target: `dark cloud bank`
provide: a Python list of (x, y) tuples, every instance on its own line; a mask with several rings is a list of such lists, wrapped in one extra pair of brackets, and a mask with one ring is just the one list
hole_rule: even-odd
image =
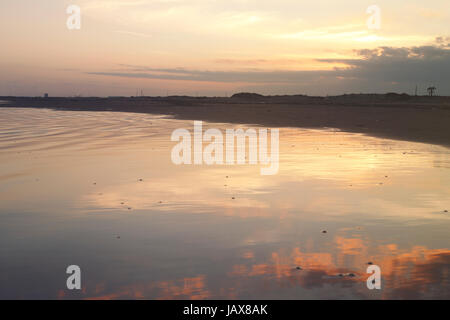
[(92, 75), (151, 79), (220, 82), (230, 83), (237, 82), (250, 84), (241, 87), (242, 90), (250, 90), (267, 94), (303, 93), (324, 95), (328, 94), (355, 93), (363, 92), (367, 93), (398, 92), (414, 93), (417, 84), (419, 94), (425, 94), (428, 86), (433, 85), (437, 87), (439, 95), (450, 95), (450, 38), (438, 37), (435, 45), (404, 48), (384, 47), (356, 51), (357, 59), (317, 59), (324, 63), (344, 63), (346, 67), (325, 71), (212, 71), (190, 70), (178, 68), (172, 69), (142, 67), (138, 66), (122, 65), (121, 71), (105, 72), (88, 72)]

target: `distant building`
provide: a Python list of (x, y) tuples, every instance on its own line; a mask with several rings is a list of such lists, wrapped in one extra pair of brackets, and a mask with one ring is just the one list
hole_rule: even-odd
[(44, 98), (48, 98), (49, 94), (48, 96), (48, 93), (45, 93), (44, 96)]

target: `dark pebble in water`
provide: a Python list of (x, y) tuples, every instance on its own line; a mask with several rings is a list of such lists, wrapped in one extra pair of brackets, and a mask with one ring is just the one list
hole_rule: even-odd
[(117, 236), (117, 239), (120, 239), (120, 236)]
[(129, 207), (128, 206), (128, 210), (131, 210), (133, 208)]
[(344, 274), (341, 273), (337, 275), (340, 277), (354, 277), (357, 276), (353, 273), (350, 273)]
[(295, 268), (298, 270), (302, 270), (302, 268), (298, 266)]
[(235, 198), (236, 197), (232, 197), (233, 201)]
[(322, 233), (327, 233), (327, 231), (325, 230), (323, 230)]
[(444, 213), (448, 213), (448, 210), (444, 210)]
[(140, 182), (144, 181), (142, 180), (144, 179), (139, 179)]
[(366, 263), (369, 265), (370, 265), (374, 264), (371, 262)]
[(121, 202), (121, 205), (125, 204), (123, 203), (125, 202)]

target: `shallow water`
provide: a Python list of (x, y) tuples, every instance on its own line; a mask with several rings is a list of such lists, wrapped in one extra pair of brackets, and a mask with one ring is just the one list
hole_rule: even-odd
[[(440, 146), (376, 138), (333, 130), (280, 129), (280, 169), (277, 175), (261, 176), (259, 165), (207, 166), (173, 165), (169, 154), (175, 143), (170, 141), (170, 135), (176, 127), (192, 130), (193, 122), (176, 120), (153, 115), (106, 112), (80, 112), (0, 108), (0, 298), (89, 299), (101, 298), (190, 299), (276, 299), (351, 298), (361, 299), (450, 298), (450, 213), (443, 212), (450, 209), (450, 150)], [(74, 263), (82, 269), (82, 291), (66, 290), (66, 268)], [(382, 290), (369, 290), (366, 285), (368, 261), (381, 267)], [(224, 129), (235, 125), (210, 123), (205, 126)]]

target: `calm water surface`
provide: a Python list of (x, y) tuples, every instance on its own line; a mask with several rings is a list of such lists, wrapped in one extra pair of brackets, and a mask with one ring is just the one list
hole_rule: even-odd
[[(170, 141), (171, 132), (178, 127), (192, 130), (193, 122), (176, 120), (153, 115), (105, 112), (79, 112), (0, 108), (0, 298), (75, 299), (277, 299), (346, 298), (354, 299), (450, 298), (450, 212), (450, 175), (450, 150), (440, 146), (382, 139), (334, 130), (313, 130), (286, 128), (280, 130), (280, 170), (276, 176), (260, 176), (260, 165), (222, 166), (177, 166), (171, 163), (170, 152), (175, 143)], [(80, 265), (82, 272), (82, 291), (74, 292), (66, 290), (66, 267), (73, 264)], [(368, 290), (366, 286), (368, 261), (380, 266), (382, 273), (382, 290)], [(210, 123), (205, 126), (224, 130), (236, 125)]]

